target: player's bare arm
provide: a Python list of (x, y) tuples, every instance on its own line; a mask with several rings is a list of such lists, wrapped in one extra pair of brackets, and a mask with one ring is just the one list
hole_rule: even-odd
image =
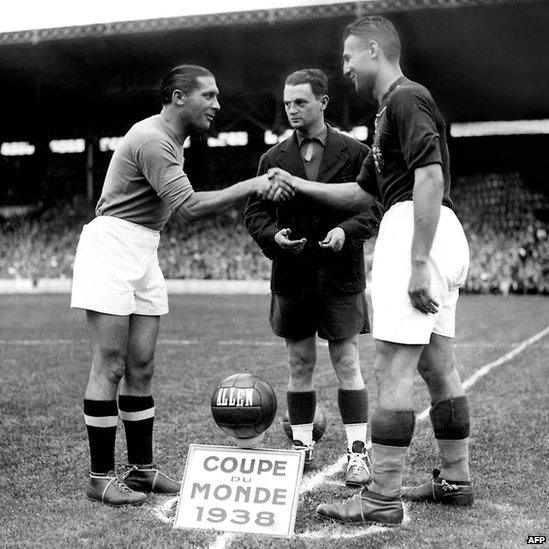
[[(193, 192), (182, 204), (176, 211), (176, 215), (186, 223), (191, 223), (215, 213), (217, 213), (233, 205), (250, 196), (255, 195), (261, 198), (266, 198), (273, 185), (272, 179), (266, 174), (237, 183), (227, 188), (214, 191)], [(278, 200), (284, 200), (293, 197), (294, 193), (293, 187), (287, 183), (282, 181), (277, 184), (276, 195)]]
[(443, 176), (441, 167), (438, 163), (418, 168), (414, 172), (413, 202), (414, 206), (414, 232), (412, 244), (412, 253), (411, 257), (412, 265), (411, 277), (408, 291), (413, 305), (419, 311), (426, 314), (435, 314), (438, 310), (438, 304), (431, 294), (430, 287), (430, 275), (428, 263), (429, 255), (438, 224), (443, 195)]
[(278, 185), (285, 183), (293, 187), (296, 193), (302, 194), (323, 204), (337, 209), (355, 212), (363, 211), (372, 207), (378, 201), (375, 197), (361, 188), (356, 182), (328, 184), (305, 180), (295, 176), (293, 176), (282, 170), (276, 168), (276, 172), (275, 182), (267, 198), (272, 200)]

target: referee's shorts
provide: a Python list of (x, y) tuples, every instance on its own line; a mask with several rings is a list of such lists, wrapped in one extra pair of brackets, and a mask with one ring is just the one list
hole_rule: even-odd
[(132, 314), (156, 316), (168, 313), (168, 299), (165, 281), (158, 262), (157, 252), (160, 236), (159, 232), (137, 224), (112, 216), (98, 216), (83, 227), (78, 245), (74, 263), (71, 302), (71, 307), (89, 310), (107, 314), (126, 316)]
[(320, 338), (331, 341), (350, 338), (358, 334), (370, 332), (366, 300), (364, 291), (355, 293), (323, 292), (312, 290), (305, 290), (291, 295), (282, 295), (272, 294), (269, 320), (273, 331), (277, 336), (293, 340), (300, 340), (317, 334)]
[(455, 336), (455, 319), (459, 288), (465, 282), (469, 265), (469, 251), (467, 241), (461, 224), (452, 210), (444, 206), (441, 207), (440, 217), (429, 258), (432, 295), (439, 304), (438, 314), (423, 314), (413, 307), (408, 292), (408, 288), (411, 275), (411, 251), (414, 228), (413, 201), (405, 201), (393, 205), (385, 214), (381, 222), (373, 256), (371, 291), (373, 311), (373, 335), (375, 339), (404, 344), (428, 344), (432, 333), (452, 338)]

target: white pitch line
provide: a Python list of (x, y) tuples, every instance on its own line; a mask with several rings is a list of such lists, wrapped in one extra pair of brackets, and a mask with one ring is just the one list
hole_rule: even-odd
[(391, 528), (377, 525), (372, 525), (355, 532), (335, 532), (330, 536), (326, 536), (326, 532), (322, 529), (304, 532), (298, 535), (301, 538), (310, 539), (314, 540), (330, 538), (345, 539), (352, 539), (358, 537), (363, 537), (385, 532)]
[(482, 367), (478, 370), (464, 382), (464, 388), (467, 389), (476, 383), (479, 379), (487, 374), (493, 369), (509, 361), (525, 349), (544, 337), (549, 333), (549, 325), (543, 330), (520, 343), (518, 346), (502, 357)]
[(172, 497), (159, 506), (153, 507), (153, 512), (158, 519), (165, 523), (170, 523), (173, 521), (167, 515), (170, 510), (177, 505), (178, 497)]
[[(516, 347), (501, 357), (479, 368), (475, 373), (465, 380), (463, 384), (465, 389), (469, 388), (493, 369), (506, 363), (537, 341), (549, 334), (549, 325), (546, 328), (522, 342)], [(300, 495), (311, 491), (320, 485), (324, 483), (327, 478), (335, 474), (344, 467), (346, 460), (346, 455), (343, 455), (334, 463), (326, 467), (314, 475), (306, 479), (302, 483), (300, 491)], [(390, 529), (387, 527), (371, 527), (357, 532), (344, 533), (330, 536), (324, 531), (317, 536), (317, 533), (305, 532), (295, 537), (304, 537), (314, 539), (344, 539), (349, 539), (354, 537), (370, 535)], [(237, 536), (233, 533), (224, 533), (216, 538), (216, 539), (209, 547), (209, 549), (225, 549), (232, 541)], [(430, 407), (428, 407), (415, 417), (418, 422), (426, 419), (429, 414)], [(380, 528), (380, 530), (372, 530), (372, 528)], [(367, 446), (371, 446), (370, 441)]]
[[(220, 340), (216, 343), (219, 345), (242, 346), (275, 346), (283, 348), (285, 344), (280, 340), (264, 340), (260, 341), (254, 340), (241, 340), (235, 339), (233, 340)], [(317, 341), (317, 345), (321, 347), (328, 347), (328, 341)]]
[(209, 546), (209, 549), (224, 549), (227, 545), (231, 543), (235, 536), (235, 533), (226, 532), (224, 534), (218, 535), (214, 542)]
[[(242, 339), (210, 341), (206, 339), (202, 340), (194, 339), (158, 339), (158, 345), (183, 346), (207, 344), (208, 345), (253, 347), (254, 346), (279, 347), (283, 348), (284, 343), (278, 340), (246, 340)], [(81, 344), (88, 343), (88, 339), (38, 339), (34, 340), (26, 339), (0, 339), (0, 345), (28, 346), (49, 345), (60, 345)], [(492, 349), (512, 347), (514, 343), (489, 343), (491, 342), (479, 343), (464, 342), (455, 344), (455, 348), (482, 349)], [(365, 341), (360, 343), (362, 348), (371, 348), (375, 347), (374, 341)], [(316, 343), (320, 347), (328, 348), (328, 342), (321, 340)], [(549, 348), (549, 344), (541, 344), (535, 347), (545, 348)]]
[(198, 340), (194, 340), (174, 339), (160, 339), (157, 344), (174, 345), (180, 345), (184, 346), (189, 345), (199, 344), (201, 342)]
[(24, 340), (10, 340), (2, 339), (0, 341), (0, 345), (16, 345), (27, 346), (48, 345), (52, 345), (71, 344), (79, 341), (77, 341), (70, 339), (52, 339)]

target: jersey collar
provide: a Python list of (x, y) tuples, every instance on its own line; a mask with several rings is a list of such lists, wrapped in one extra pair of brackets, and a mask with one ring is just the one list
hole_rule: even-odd
[(388, 90), (383, 96), (381, 99), (380, 104), (384, 102), (394, 90), (407, 80), (408, 79), (404, 76), (400, 76), (402, 77), (397, 78), (391, 85)]

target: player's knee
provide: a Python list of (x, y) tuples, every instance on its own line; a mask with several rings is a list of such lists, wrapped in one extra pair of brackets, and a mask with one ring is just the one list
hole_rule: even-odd
[(121, 361), (106, 361), (99, 364), (92, 364), (92, 371), (90, 377), (93, 383), (108, 386), (116, 387), (123, 376), (125, 372), (125, 363)]
[(128, 363), (128, 369), (137, 371), (141, 372), (145, 375), (148, 372), (152, 373), (154, 370), (154, 357), (150, 356), (148, 357), (144, 357), (132, 358)]
[(346, 356), (337, 357), (333, 362), (334, 368), (339, 378), (343, 378), (347, 379), (356, 377), (357, 375), (361, 375), (359, 363), (356, 357), (348, 355)]
[(434, 383), (438, 381), (441, 381), (457, 373), (457, 370), (455, 364), (452, 360), (443, 360), (439, 362), (435, 362), (427, 360), (421, 359), (418, 363), (417, 370), (423, 380), (427, 383)]
[(420, 359), (418, 363), (417, 370), (419, 374), (422, 378), (424, 380), (427, 382), (431, 379), (430, 374), (431, 371), (429, 363), (421, 359)]
[(146, 361), (132, 362), (127, 368), (125, 373), (126, 381), (128, 382), (133, 386), (139, 386), (141, 387), (150, 385), (154, 372), (154, 361), (152, 360)]
[(292, 378), (310, 378), (313, 374), (314, 369), (315, 365), (315, 358), (311, 356), (303, 354), (295, 354), (289, 357), (289, 373)]
[(124, 374), (126, 368), (127, 354), (124, 349), (114, 346), (101, 346), (98, 354), (94, 356), (95, 370), (101, 373), (102, 376), (113, 382), (118, 382)]
[(150, 390), (152, 383), (152, 374), (146, 374), (134, 373), (126, 372), (124, 376), (124, 381), (127, 387), (137, 391), (145, 391)]
[(107, 367), (114, 369), (120, 367), (124, 368), (126, 364), (127, 358), (127, 351), (121, 347), (115, 346), (105, 345), (101, 345), (99, 351), (99, 356), (102, 366)]

